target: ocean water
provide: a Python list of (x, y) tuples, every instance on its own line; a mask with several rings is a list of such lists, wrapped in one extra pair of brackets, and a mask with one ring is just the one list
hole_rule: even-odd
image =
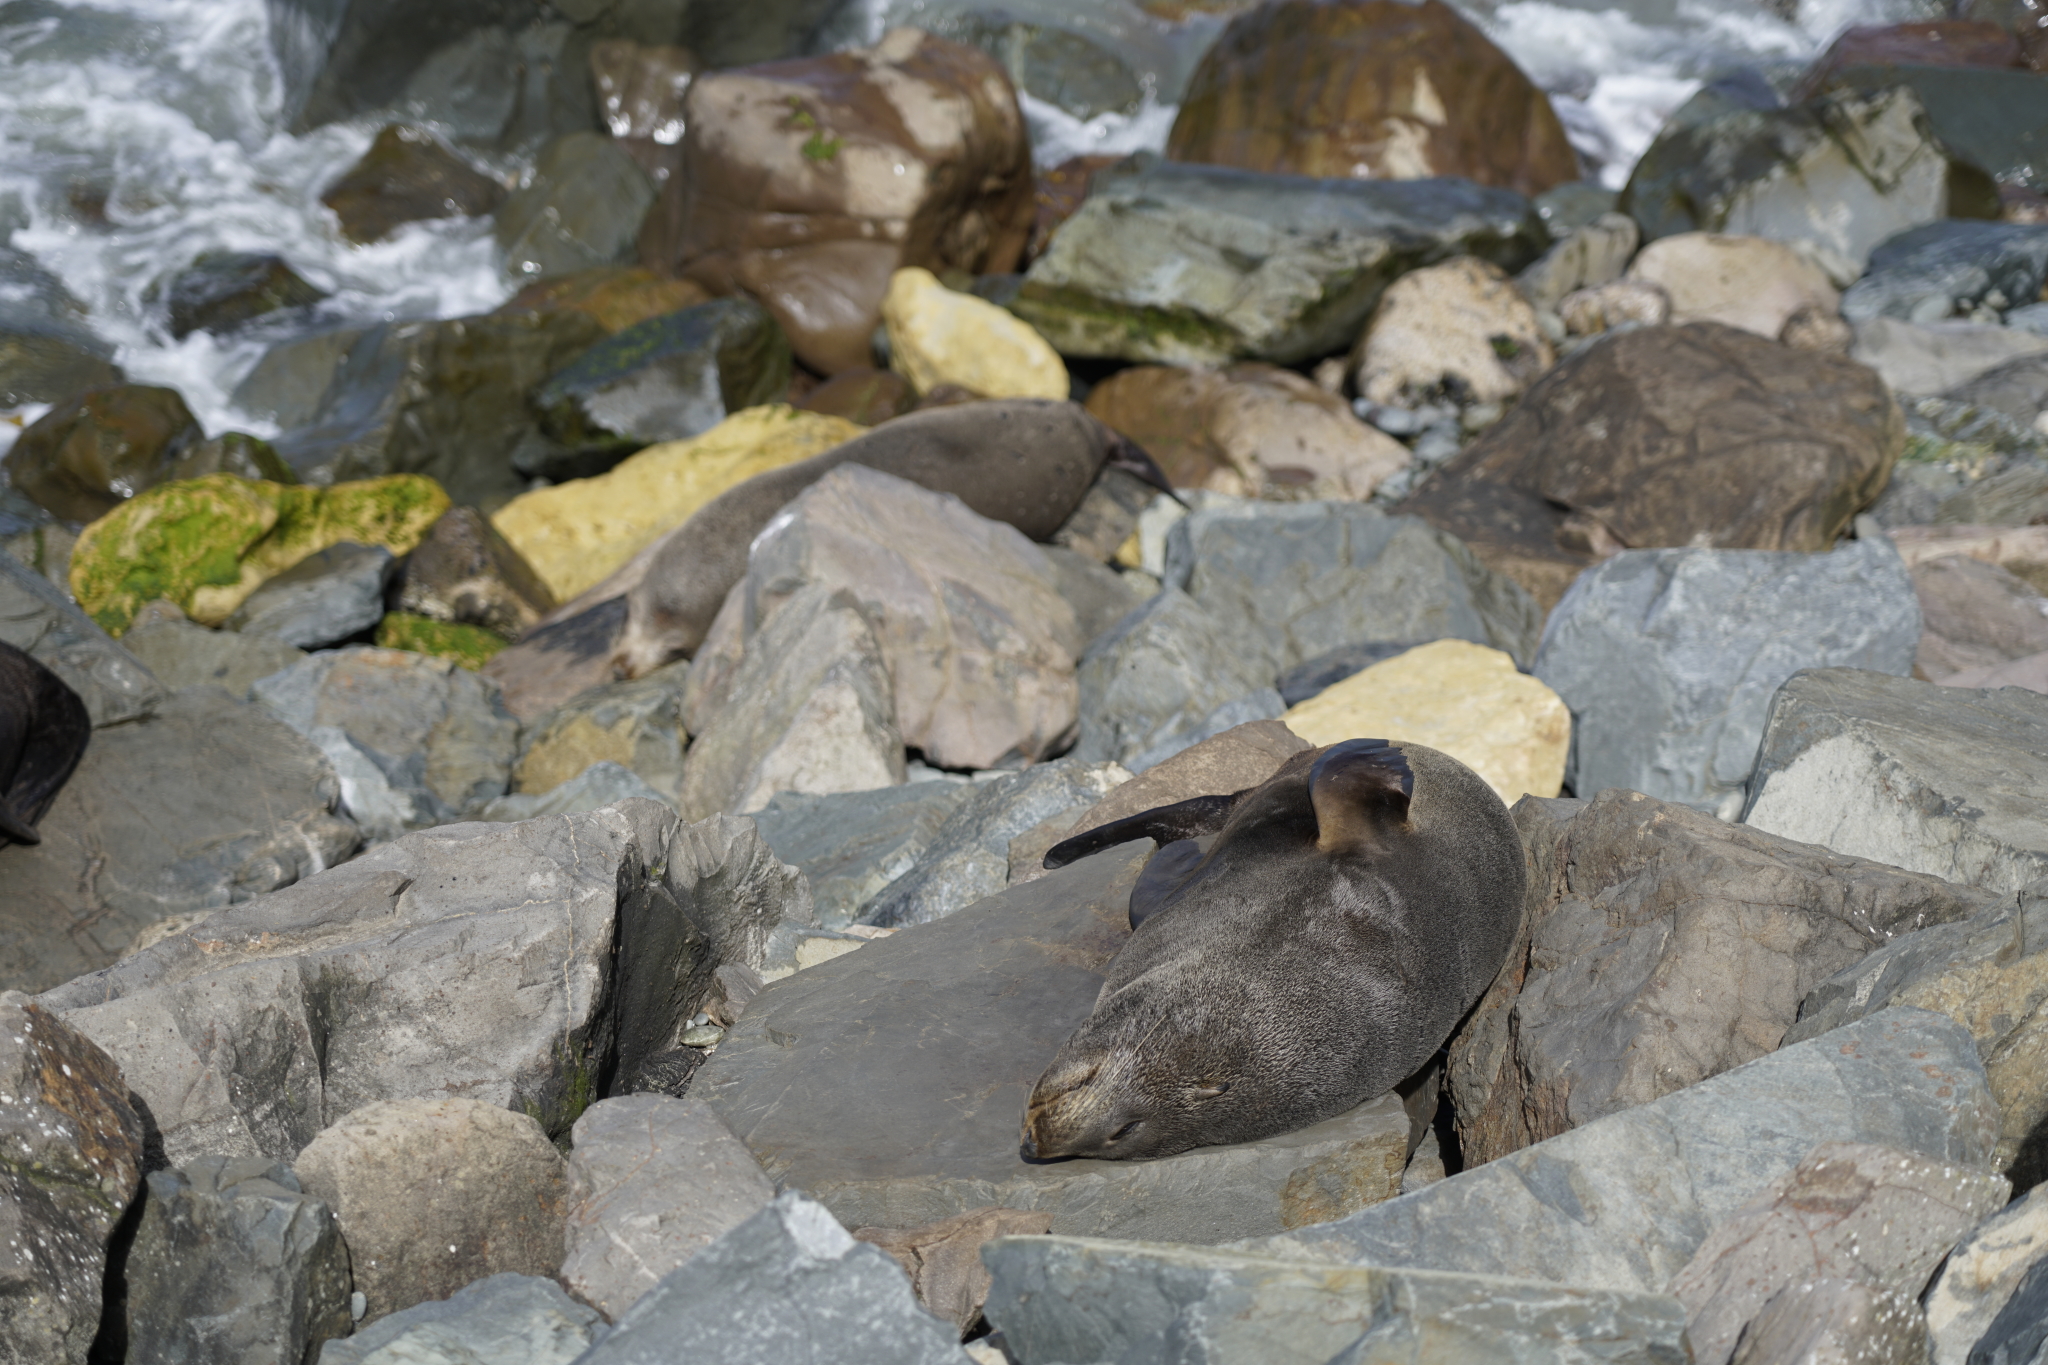
[[(370, 247), (346, 243), (317, 196), (367, 148), (379, 120), (325, 127), (300, 137), (280, 130), (281, 89), (259, 0), (16, 0), (0, 5), (0, 239), (55, 274), (80, 302), (134, 380), (177, 387), (211, 434), (233, 427), (269, 435), (263, 424), (235, 410), (228, 397), (276, 334), (170, 337), (161, 291), (168, 277), (210, 251), (274, 251), (332, 297), (317, 310), (321, 322), (460, 316), (495, 308), (512, 290), (485, 221), (415, 224)], [(1549, 92), (1575, 143), (1603, 182), (1618, 187), (1667, 114), (1715, 71), (1738, 63), (1787, 66), (1803, 62), (1845, 24), (1909, 17), (1923, 0), (1804, 0), (1789, 19), (1752, 0), (1632, 0), (1624, 7), (1542, 0), (1469, 0), (1465, 10)], [(1126, 152), (1163, 146), (1188, 72), (1220, 19), (1175, 27), (1129, 12), (1115, 23), (1097, 22), (1115, 6), (1071, 0), (1010, 0), (1008, 8), (1080, 13), (1137, 71), (1148, 94), (1136, 113), (1081, 120), (1033, 98), (1024, 107), (1042, 165), (1082, 152)], [(864, 0), (846, 11), (837, 39), (860, 42), (928, 0)], [(10, 428), (36, 415), (27, 410), (0, 415), (0, 447), (11, 443)]]

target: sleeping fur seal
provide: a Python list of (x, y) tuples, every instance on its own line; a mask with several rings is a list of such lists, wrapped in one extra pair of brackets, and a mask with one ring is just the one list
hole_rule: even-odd
[(981, 401), (928, 409), (897, 418), (829, 451), (747, 480), (714, 499), (572, 607), (589, 606), (625, 592), (628, 614), (615, 661), (623, 675), (635, 677), (698, 648), (730, 589), (745, 575), (749, 547), (774, 515), (827, 472), (846, 462), (863, 464), (940, 492), (955, 494), (979, 515), (1010, 524), (1033, 540), (1045, 541), (1068, 519), (1106, 464), (1123, 469), (1170, 493), (1166, 478), (1145, 452), (1073, 403), (1038, 399)]
[(1202, 797), (1113, 822), (1054, 847), (1044, 861), (1050, 869), (1132, 838), (1153, 837), (1163, 844), (1131, 892), (1132, 936), (1112, 960), (1092, 1015), (1060, 1049), (1028, 1100), (1020, 1147), (1023, 1157), (1152, 1158), (1207, 1145), (1249, 1141), (1315, 1124), (1389, 1090), (1426, 1064), (1501, 969), (1520, 925), (1525, 881), (1522, 847), (1502, 801), (1472, 770), (1438, 751), (1410, 743), (1355, 739), (1294, 755), (1267, 783), (1232, 796)]
[(40, 843), (35, 826), (77, 766), (90, 738), (91, 722), (84, 703), (69, 686), (33, 658), (13, 646), (0, 641), (0, 843)]

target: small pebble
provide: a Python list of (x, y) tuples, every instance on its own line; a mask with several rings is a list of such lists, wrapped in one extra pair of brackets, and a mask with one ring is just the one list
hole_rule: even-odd
[(724, 1035), (724, 1029), (714, 1026), (700, 1024), (687, 1029), (680, 1038), (681, 1045), (688, 1047), (710, 1047), (721, 1041)]

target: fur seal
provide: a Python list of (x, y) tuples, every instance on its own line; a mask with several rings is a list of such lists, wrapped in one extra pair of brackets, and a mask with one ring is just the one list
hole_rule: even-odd
[(1059, 1050), (1027, 1101), (1019, 1152), (1025, 1157), (1158, 1158), (1205, 1145), (1250, 1141), (1321, 1122), (1391, 1089), (1426, 1064), (1502, 967), (1520, 925), (1526, 876), (1521, 843), (1501, 799), (1470, 768), (1439, 752), (1413, 743), (1355, 739), (1293, 755), (1267, 783), (1230, 796), (1204, 796), (1113, 822), (1055, 846), (1044, 859), (1049, 869), (1133, 838), (1152, 837), (1162, 843), (1130, 895), (1132, 936), (1113, 958), (1092, 1015)]
[(91, 724), (85, 704), (71, 688), (32, 657), (13, 646), (0, 641), (0, 842), (40, 843), (35, 826), (77, 766), (90, 738)]
[(629, 607), (615, 662), (624, 675), (636, 677), (697, 649), (731, 588), (745, 573), (749, 546), (777, 512), (831, 469), (852, 461), (955, 496), (980, 515), (1011, 524), (1033, 540), (1046, 541), (1070, 516), (1106, 465), (1121, 468), (1171, 494), (1166, 478), (1144, 451), (1071, 402), (1037, 399), (979, 401), (922, 410), (890, 421), (821, 455), (755, 476), (715, 498), (571, 607), (580, 609), (624, 593)]

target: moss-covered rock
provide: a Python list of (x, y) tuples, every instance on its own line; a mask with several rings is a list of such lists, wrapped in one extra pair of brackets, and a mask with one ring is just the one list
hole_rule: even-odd
[(397, 475), (322, 488), (300, 487), (219, 474), (162, 484), (136, 496), (85, 528), (71, 557), (70, 586), (81, 607), (111, 634), (123, 634), (144, 603), (165, 597), (202, 624), (217, 625), (264, 582), (316, 552), (343, 541), (382, 546), (399, 555), (409, 551), (451, 504), (436, 482), (417, 475)]
[(407, 612), (390, 612), (384, 616), (377, 629), (374, 643), (383, 648), (403, 650), (452, 661), (465, 668), (476, 670), (511, 643), (506, 638), (481, 626), (441, 621)]

